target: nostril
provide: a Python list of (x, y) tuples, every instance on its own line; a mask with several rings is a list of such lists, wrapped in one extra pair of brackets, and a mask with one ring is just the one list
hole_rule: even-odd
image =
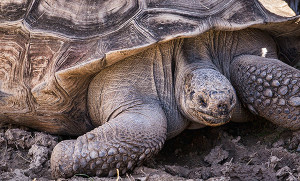
[(207, 107), (207, 103), (203, 97), (201, 96), (199, 96), (198, 100), (199, 98), (199, 104), (203, 107)]
[(228, 112), (228, 108), (227, 104), (220, 104), (216, 107), (218, 107), (218, 110), (220, 115), (227, 115), (229, 111)]
[(217, 106), (220, 111), (224, 111), (228, 110), (228, 108), (227, 104), (218, 104), (218, 106)]

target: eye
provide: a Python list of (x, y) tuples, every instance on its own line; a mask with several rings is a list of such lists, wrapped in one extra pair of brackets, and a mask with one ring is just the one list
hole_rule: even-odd
[(190, 96), (190, 100), (192, 100), (195, 93), (195, 91), (191, 91)]
[(199, 96), (198, 98), (199, 104), (203, 107), (207, 107), (207, 103), (206, 102), (202, 96)]

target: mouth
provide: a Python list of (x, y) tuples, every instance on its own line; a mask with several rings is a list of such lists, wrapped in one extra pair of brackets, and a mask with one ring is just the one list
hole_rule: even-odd
[(226, 115), (214, 116), (197, 111), (193, 110), (193, 117), (194, 117), (198, 118), (197, 122), (199, 122), (208, 126), (219, 126), (229, 122), (231, 118), (232, 114), (231, 113)]

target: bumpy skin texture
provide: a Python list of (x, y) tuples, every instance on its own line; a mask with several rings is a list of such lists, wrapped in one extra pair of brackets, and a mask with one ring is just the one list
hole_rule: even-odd
[[(193, 37), (201, 34), (211, 29), (220, 30), (236, 30), (252, 26), (271, 31), (285, 43), (281, 48), (285, 54), (292, 55), (287, 58), (291, 60), (299, 56), (298, 50), (300, 46), (290, 42), (295, 40), (294, 36), (299, 37), (297, 21), (295, 14), (283, 0), (203, 0), (199, 1), (181, 0), (108, 0), (102, 1), (80, 0), (61, 0), (57, 1), (45, 0), (0, 0), (0, 117), (0, 121), (26, 126), (42, 131), (54, 134), (79, 136), (95, 128), (91, 123), (86, 104), (88, 87), (94, 76), (102, 70), (130, 56), (134, 55), (159, 42), (165, 42), (180, 37)], [(289, 1), (292, 8), (296, 7), (293, 1)]]
[(195, 122), (209, 126), (216, 126), (221, 125), (229, 121), (233, 113), (233, 109), (235, 108), (236, 100), (236, 95), (234, 89), (227, 78), (218, 71), (212, 69), (202, 68), (198, 68), (185, 75), (184, 83), (179, 85), (178, 90), (183, 90), (178, 92), (179, 105), (183, 113), (191, 120)]
[[(210, 31), (195, 38), (175, 40), (156, 45), (141, 53), (130, 57), (102, 71), (94, 78), (89, 87), (88, 108), (95, 127), (99, 127), (75, 140), (63, 141), (56, 146), (51, 157), (52, 174), (55, 178), (72, 176), (77, 173), (87, 173), (91, 175), (112, 176), (116, 174), (116, 169), (123, 173), (142, 163), (146, 159), (157, 153), (161, 148), (166, 138), (170, 138), (179, 133), (188, 126), (187, 119), (205, 125), (216, 126), (228, 122), (232, 116), (242, 119), (246, 117), (240, 106), (234, 110), (237, 101), (236, 92), (241, 102), (253, 113), (263, 117), (279, 125), (293, 129), (300, 129), (299, 114), (299, 70), (291, 67), (276, 59), (276, 44), (270, 36), (262, 31), (254, 29), (246, 29), (239, 31)], [(186, 115), (185, 119), (181, 114)]]
[(173, 92), (171, 70), (171, 56), (173, 49), (173, 41), (165, 44), (154, 47), (138, 55), (129, 58), (117, 64), (102, 71), (94, 78), (89, 87), (88, 106), (93, 123), (97, 128), (90, 132), (80, 137), (76, 140), (60, 142), (53, 151), (51, 162), (52, 174), (54, 178), (65, 177), (69, 177), (76, 173), (88, 173), (89, 175), (106, 176), (115, 176), (117, 168), (123, 174), (157, 153), (162, 147), (167, 136), (171, 137), (178, 134), (187, 126), (187, 122), (180, 114), (177, 109)]
[(197, 47), (196, 50), (187, 50), (186, 56), (190, 61), (192, 57), (203, 63), (215, 65), (219, 71), (223, 73), (231, 82), (236, 91), (239, 98), (243, 105), (251, 112), (267, 119), (278, 125), (291, 129), (300, 129), (300, 116), (299, 77), (300, 71), (278, 60), (276, 45), (272, 37), (262, 31), (254, 29), (246, 29), (246, 30), (231, 32), (211, 31), (204, 34), (195, 39), (191, 39), (186, 42), (186, 47), (191, 46)]
[(151, 104), (138, 106), (133, 109), (119, 115), (102, 126), (97, 128), (86, 134), (77, 138), (77, 140), (69, 140), (61, 142), (54, 148), (51, 160), (51, 164), (52, 174), (54, 178), (65, 177), (70, 177), (76, 173), (86, 173), (90, 175), (105, 176), (115, 176), (118, 168), (121, 174), (125, 174), (129, 170), (140, 164), (146, 159), (154, 155), (161, 149), (166, 137), (166, 119), (159, 105)]
[(233, 84), (236, 88), (239, 95), (245, 105), (253, 113), (269, 120), (278, 125), (291, 129), (299, 129), (300, 127), (300, 71), (279, 61), (280, 60), (266, 58), (252, 55), (244, 55), (236, 58), (232, 64), (231, 73), (231, 79)]
[[(81, 136), (77, 140), (62, 142), (55, 149), (52, 156), (52, 168), (54, 177), (67, 177), (75, 173), (84, 172), (101, 175), (113, 175), (118, 167), (123, 172), (144, 160), (148, 155), (146, 149), (151, 148), (150, 156), (160, 149), (165, 137), (170, 138), (178, 134), (187, 127), (191, 120), (203, 124), (214, 126), (227, 122), (232, 114), (232, 120), (243, 120), (245, 111), (238, 102), (247, 105), (248, 92), (244, 93), (237, 88), (239, 97), (244, 99), (234, 101), (235, 93), (230, 82), (231, 74), (241, 73), (242, 77), (237, 77), (232, 81), (239, 86), (244, 74), (243, 70), (238, 69), (239, 65), (231, 64), (235, 58), (242, 55), (252, 55), (278, 59), (275, 43), (269, 35), (258, 31), (246, 30), (234, 32), (225, 32), (220, 30), (239, 30), (249, 27), (255, 27), (269, 32), (274, 36), (279, 47), (281, 56), (292, 62), (299, 61), (300, 38), (298, 19), (295, 14), (283, 0), (203, 0), (199, 1), (179, 0), (108, 0), (104, 1), (76, 0), (0, 0), (0, 121), (22, 125), (55, 134)], [(291, 110), (291, 119), (299, 118), (297, 93), (295, 98), (288, 95), (281, 96), (291, 105), (280, 107)], [(260, 116), (266, 116), (265, 109), (253, 106)], [(298, 14), (297, 1), (287, 1)], [(240, 85), (246, 90), (250, 90), (250, 84)], [(129, 155), (135, 155), (130, 159), (119, 159)], [(266, 55), (262, 55), (262, 48), (268, 50)], [(205, 81), (205, 75), (209, 75), (210, 81)], [(173, 40), (179, 38), (194, 37), (189, 39)], [(285, 93), (285, 87), (277, 93)], [(293, 81), (299, 81), (298, 77), (293, 77)], [(271, 90), (274, 97), (277, 90)], [(297, 72), (288, 68), (287, 72)], [(240, 106), (232, 110), (233, 105)], [(271, 96), (269, 89), (266, 95)], [(216, 81), (224, 84), (216, 85)], [(284, 65), (274, 63), (280, 67)], [(240, 61), (236, 63), (247, 64)]]

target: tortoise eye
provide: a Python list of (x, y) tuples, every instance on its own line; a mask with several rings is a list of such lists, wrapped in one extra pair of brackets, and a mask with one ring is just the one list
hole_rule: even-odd
[(207, 107), (207, 103), (203, 97), (201, 96), (199, 96), (198, 99), (199, 104), (203, 107)]
[(190, 100), (192, 100), (195, 93), (195, 91), (191, 91), (190, 96)]

